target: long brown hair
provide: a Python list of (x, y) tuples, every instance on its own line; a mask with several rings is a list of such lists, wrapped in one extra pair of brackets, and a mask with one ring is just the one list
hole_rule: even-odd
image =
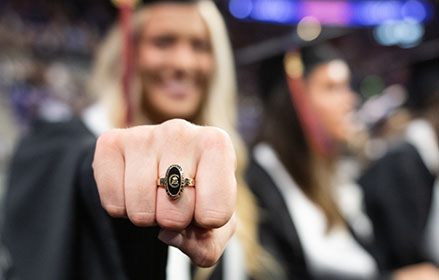
[(271, 71), (272, 81), (270, 81), (262, 87), (264, 98), (264, 119), (261, 132), (258, 141), (263, 141), (268, 143), (275, 150), (278, 157), (300, 188), (311, 201), (322, 209), (327, 219), (328, 230), (337, 224), (344, 224), (344, 220), (331, 194), (331, 187), (333, 180), (335, 158), (331, 157), (325, 157), (313, 150), (306, 136), (290, 93), (284, 68), (283, 56), (273, 57), (268, 64), (262, 64), (262, 72)]

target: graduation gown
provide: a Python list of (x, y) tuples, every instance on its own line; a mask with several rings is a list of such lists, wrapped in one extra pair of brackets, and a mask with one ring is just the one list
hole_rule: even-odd
[(425, 234), (424, 230), (430, 213), (435, 175), (430, 172), (420, 156), (416, 148), (411, 144), (407, 142), (401, 144), (372, 165), (360, 178), (359, 183), (364, 189), (367, 212), (374, 225), (374, 233), (381, 263), (384, 269), (396, 269), (408, 265), (431, 261), (424, 250)]
[(94, 136), (78, 118), (67, 122), (55, 123), (37, 122), (32, 130), (19, 144), (11, 163), (4, 209), (4, 220), (1, 231), (1, 240), (11, 259), (7, 277), (14, 276), (21, 280), (34, 279), (50, 280), (71, 279), (112, 279), (117, 280), (140, 279), (165, 279), (167, 246), (157, 239), (158, 228), (138, 228), (125, 219), (112, 219), (101, 206), (91, 167), (96, 140)]
[(261, 210), (259, 232), (260, 230), (260, 239), (263, 246), (273, 257), (280, 266), (284, 269), (285, 279), (296, 280), (307, 280), (312, 279), (306, 264), (302, 246), (299, 239), (297, 231), (288, 213), (288, 209), (282, 196), (272, 179), (262, 167), (258, 164), (254, 158), (251, 158), (246, 174), (246, 178), (249, 186), (256, 197)]
[[(253, 156), (250, 161), (246, 174), (246, 178), (249, 185), (256, 197), (261, 210), (260, 233), (261, 242), (265, 249), (272, 255), (282, 268), (285, 274), (285, 279), (289, 279), (306, 280), (310, 279), (317, 280), (358, 280), (359, 277), (343, 275), (333, 275), (329, 273), (321, 277), (317, 277), (311, 272), (311, 268), (307, 262), (303, 246), (299, 237), (295, 222), (291, 217), (285, 199), (274, 181), (268, 172), (259, 163)], [(349, 229), (356, 241), (371, 254), (371, 249), (369, 242), (361, 240), (352, 229)], [(373, 276), (373, 279), (387, 280), (391, 278), (391, 272), (380, 271), (377, 275)]]

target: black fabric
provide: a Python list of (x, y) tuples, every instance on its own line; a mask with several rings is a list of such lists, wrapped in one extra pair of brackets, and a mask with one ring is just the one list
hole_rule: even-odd
[(423, 61), (419, 61), (415, 63), (410, 66), (410, 75), (408, 87), (408, 98), (406, 104), (409, 108), (418, 109), (427, 108), (435, 98), (439, 100), (439, 56), (436, 49), (436, 54), (433, 58)]
[(428, 170), (415, 148), (412, 144), (404, 143), (391, 151), (371, 166), (360, 178), (359, 183), (364, 188), (366, 208), (367, 212), (373, 223), (378, 255), (383, 269), (396, 269), (408, 265), (429, 261), (422, 249), (424, 240), (424, 230), (429, 214), (435, 177)]
[(285, 271), (284, 271), (286, 278), (292, 280), (296, 279), (304, 280), (311, 279), (305, 262), (303, 250), (295, 227), (289, 216), (287, 207), (281, 194), (270, 177), (261, 166), (258, 165), (254, 159), (251, 159), (246, 173), (246, 177), (248, 184), (256, 197), (261, 210), (260, 233), (261, 242), (264, 248), (269, 252)]
[(21, 280), (34, 279), (54, 280), (65, 279), (112, 279), (116, 280), (139, 279), (165, 279), (165, 274), (167, 246), (157, 239), (158, 228), (137, 228), (127, 220), (110, 218), (101, 206), (91, 166), (96, 138), (86, 128), (80, 120), (75, 119), (65, 123), (49, 123), (37, 122), (34, 129), (21, 141), (11, 163), (5, 202), (5, 213), (2, 235), (4, 245), (10, 253), (15, 275)]

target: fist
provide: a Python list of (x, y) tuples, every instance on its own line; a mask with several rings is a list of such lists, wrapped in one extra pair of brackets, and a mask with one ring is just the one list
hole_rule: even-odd
[[(108, 131), (98, 138), (93, 164), (94, 174), (103, 208), (113, 217), (127, 217), (135, 225), (145, 227), (157, 225), (162, 228), (158, 238), (167, 244), (177, 247), (189, 256), (195, 264), (205, 267), (213, 265), (221, 255), (228, 240), (233, 234), (235, 229), (234, 208), (236, 200), (236, 181), (235, 177), (236, 159), (232, 143), (227, 133), (217, 128), (197, 126), (183, 120), (170, 120), (159, 125), (141, 126), (125, 129), (116, 129)], [(171, 199), (163, 186), (157, 186), (157, 179), (165, 177), (168, 167), (174, 164), (181, 166), (185, 177), (195, 179), (195, 187), (185, 186), (179, 199)]]
[(432, 264), (428, 263), (422, 263), (414, 265), (407, 266), (395, 271), (393, 274), (392, 280), (439, 280), (439, 269)]

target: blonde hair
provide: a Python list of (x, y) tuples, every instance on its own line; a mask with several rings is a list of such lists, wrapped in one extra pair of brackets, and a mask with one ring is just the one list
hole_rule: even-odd
[[(258, 211), (255, 198), (244, 181), (244, 173), (247, 163), (247, 150), (236, 129), (237, 109), (237, 92), (236, 77), (231, 46), (229, 41), (225, 24), (221, 15), (212, 1), (199, 1), (195, 4), (209, 31), (213, 54), (215, 61), (215, 69), (204, 105), (201, 109), (199, 125), (207, 125), (222, 128), (230, 135), (237, 155), (237, 166), (236, 177), (238, 183), (237, 214), (239, 220), (236, 234), (245, 251), (247, 273), (254, 279), (266, 279), (266, 275), (273, 270), (278, 271), (277, 267), (272, 259), (260, 245), (258, 235)], [(120, 80), (122, 72), (120, 60), (122, 35), (119, 27), (115, 26), (110, 32), (98, 51), (97, 58), (88, 86), (89, 92), (111, 110), (110, 120), (115, 127), (120, 127), (124, 125), (124, 117), (125, 113), (124, 102)], [(140, 78), (137, 73), (133, 73), (132, 85), (132, 104), (134, 115), (134, 124), (137, 125), (150, 123), (140, 108), (141, 88)], [(144, 7), (135, 12), (132, 23), (133, 33), (135, 44), (147, 19), (148, 8)], [(200, 269), (196, 271), (195, 279), (207, 279), (213, 269)]]

